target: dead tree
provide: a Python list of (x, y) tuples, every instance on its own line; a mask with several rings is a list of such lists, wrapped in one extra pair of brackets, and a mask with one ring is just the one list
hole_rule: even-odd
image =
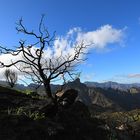
[(40, 85), (44, 85), (45, 92), (48, 97), (53, 99), (54, 98), (52, 94), (50, 83), (54, 80), (58, 80), (58, 78), (63, 77), (63, 79), (66, 75), (66, 78), (73, 78), (75, 75), (75, 69), (74, 69), (79, 62), (83, 61), (83, 57), (80, 56), (85, 54), (85, 50), (88, 46), (84, 44), (84, 42), (77, 43), (73, 45), (72, 50), (73, 48), (73, 54), (68, 53), (64, 55), (62, 51), (60, 56), (53, 56), (50, 58), (46, 58), (45, 53), (46, 55), (47, 48), (52, 49), (53, 49), (54, 42), (56, 38), (55, 33), (52, 35), (50, 35), (46, 27), (44, 26), (43, 21), (44, 16), (42, 16), (41, 20), (38, 27), (38, 32), (30, 31), (24, 26), (23, 21), (21, 18), (17, 24), (16, 30), (20, 33), (24, 33), (26, 35), (30, 37), (30, 36), (34, 38), (34, 42), (27, 46), (25, 41), (19, 41), (19, 45), (20, 46), (15, 49), (9, 49), (2, 46), (0, 46), (1, 52), (3, 54), (10, 54), (15, 57), (20, 55), (22, 58), (18, 60), (14, 61), (12, 59), (10, 64), (5, 64), (4, 62), (0, 62), (2, 68), (3, 67), (9, 67), (14, 66), (21, 72), (25, 73), (26, 78), (29, 78), (34, 82)]
[(9, 84), (12, 89), (15, 85), (17, 81), (18, 77), (16, 72), (10, 69), (6, 69), (4, 73), (4, 75), (8, 84)]

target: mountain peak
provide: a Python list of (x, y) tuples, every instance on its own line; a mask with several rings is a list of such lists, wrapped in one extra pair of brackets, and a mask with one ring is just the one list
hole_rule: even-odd
[(74, 83), (81, 83), (80, 80), (80, 78), (76, 78), (74, 81)]

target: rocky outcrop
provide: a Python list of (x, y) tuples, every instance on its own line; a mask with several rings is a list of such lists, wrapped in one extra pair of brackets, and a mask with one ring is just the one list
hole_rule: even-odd
[(64, 106), (66, 108), (71, 106), (75, 101), (78, 95), (78, 91), (74, 89), (68, 89), (70, 90), (66, 90), (61, 96), (59, 96), (57, 100), (58, 104)]

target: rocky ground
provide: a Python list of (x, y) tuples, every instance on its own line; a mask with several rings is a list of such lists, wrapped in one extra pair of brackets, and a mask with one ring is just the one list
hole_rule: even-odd
[(13, 90), (2, 87), (1, 86), (0, 95), (0, 140), (60, 140), (90, 140), (94, 139), (95, 140), (104, 139), (104, 140), (109, 138), (109, 134), (108, 130), (103, 126), (105, 126), (104, 122), (99, 120), (100, 119), (92, 119), (89, 112), (88, 107), (81, 102), (77, 101), (70, 105), (69, 107), (65, 108), (61, 106), (58, 107), (56, 112), (56, 106), (52, 105), (54, 104), (49, 104), (48, 100), (44, 99), (34, 98), (18, 91)]
[(140, 111), (136, 110), (129, 112), (114, 112), (116, 113), (104, 112), (98, 107), (94, 107), (90, 108), (86, 105), (80, 101), (75, 101), (76, 96), (70, 93), (69, 97), (71, 101), (65, 99), (66, 96), (62, 96), (57, 105), (51, 102), (47, 99), (43, 97), (27, 95), (26, 94), (16, 90), (12, 90), (8, 88), (4, 87), (0, 87), (0, 140), (101, 140), (139, 140), (140, 138), (139, 131), (140, 133), (140, 118), (139, 120), (140, 115)]

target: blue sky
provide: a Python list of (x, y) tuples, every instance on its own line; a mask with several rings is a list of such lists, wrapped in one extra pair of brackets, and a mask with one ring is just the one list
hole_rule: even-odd
[(87, 56), (88, 60), (84, 64), (80, 65), (77, 69), (82, 72), (81, 75), (81, 81), (96, 81), (100, 82), (109, 81), (115, 81), (123, 83), (129, 83), (140, 82), (140, 0), (11, 0), (1, 0), (0, 3), (0, 44), (5, 46), (10, 47), (17, 45), (19, 40), (24, 37), (16, 33), (15, 26), (15, 22), (21, 17), (23, 17), (25, 25), (30, 29), (36, 29), (42, 14), (46, 15), (45, 19), (45, 23), (50, 32), (56, 31), (57, 36), (65, 36), (69, 30), (75, 27), (79, 27), (84, 33), (89, 32), (93, 32), (99, 30), (106, 25), (110, 26), (112, 30), (116, 30), (120, 31), (123, 35), (118, 38), (122, 40), (116, 41), (112, 43), (106, 43), (103, 48), (95, 49), (94, 48), (90, 50), (90, 54)]

